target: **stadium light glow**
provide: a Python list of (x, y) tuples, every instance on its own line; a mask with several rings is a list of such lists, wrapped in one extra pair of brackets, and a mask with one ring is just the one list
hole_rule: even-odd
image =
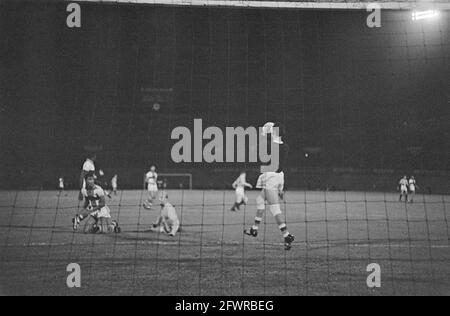
[(427, 19), (437, 18), (439, 15), (439, 11), (435, 10), (428, 10), (424, 11), (413, 11), (412, 16), (412, 20), (415, 21)]

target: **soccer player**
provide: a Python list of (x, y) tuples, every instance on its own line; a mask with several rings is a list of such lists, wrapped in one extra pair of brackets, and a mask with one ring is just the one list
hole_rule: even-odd
[(399, 182), (400, 195), (399, 200), (401, 202), (403, 198), (403, 195), (405, 198), (405, 202), (409, 201), (408, 200), (408, 185), (409, 185), (408, 181), (407, 176), (404, 176)]
[(111, 181), (111, 185), (113, 190), (114, 195), (117, 196), (118, 180), (118, 176), (119, 175), (115, 174), (112, 179)]
[(178, 232), (180, 227), (180, 223), (175, 209), (172, 204), (168, 203), (168, 195), (163, 191), (159, 197), (161, 209), (160, 215), (157, 219), (155, 223), (152, 224), (152, 229), (156, 231), (163, 232), (167, 233), (168, 235), (173, 237)]
[(144, 202), (144, 206), (146, 209), (150, 209), (153, 205), (153, 201), (157, 198), (158, 190), (157, 181), (158, 175), (156, 172), (156, 168), (155, 166), (151, 166), (150, 170), (145, 176), (145, 181), (147, 184), (147, 189), (149, 194), (146, 202)]
[(416, 190), (417, 187), (418, 189), (418, 186), (414, 177), (415, 176), (411, 176), (411, 177), (408, 182), (409, 184), (410, 199), (410, 203), (414, 203), (414, 198)]
[(95, 180), (95, 165), (94, 163), (96, 159), (96, 155), (94, 154), (89, 154), (87, 158), (83, 165), (82, 170), (80, 176), (80, 186), (79, 201), (82, 201), (84, 197), (83, 191), (86, 187), (85, 178), (87, 174), (92, 173)]
[(253, 237), (257, 237), (258, 233), (258, 229), (263, 217), (267, 203), (271, 212), (274, 216), (283, 237), (284, 238), (285, 250), (290, 250), (292, 242), (294, 241), (294, 236), (289, 233), (287, 226), (280, 207), (280, 199), (283, 199), (284, 193), (284, 170), (287, 160), (289, 148), (286, 142), (282, 139), (284, 132), (282, 128), (278, 123), (267, 122), (262, 129), (262, 136), (269, 136), (271, 140), (269, 141), (272, 150), (274, 146), (279, 146), (279, 155), (278, 168), (275, 170), (262, 173), (258, 179), (256, 188), (262, 189), (256, 200), (257, 210), (254, 224), (251, 228), (244, 230), (244, 233)]
[(95, 179), (94, 174), (91, 172), (85, 175), (85, 185), (86, 187), (83, 191), (83, 196), (85, 197), (85, 201), (82, 212), (76, 215), (72, 220), (74, 230), (78, 230), (79, 225), (84, 219), (89, 218), (88, 226), (87, 232), (99, 232), (103, 233), (115, 231), (119, 233), (120, 229), (117, 222), (111, 219), (110, 210), (106, 203), (104, 190), (99, 186), (95, 184)]
[(242, 171), (240, 175), (234, 182), (232, 186), (235, 190), (236, 197), (236, 201), (231, 209), (231, 211), (236, 211), (240, 210), (240, 206), (247, 203), (248, 202), (248, 198), (245, 194), (245, 187), (253, 188), (252, 187), (252, 185), (246, 182), (246, 172)]
[(59, 192), (58, 196), (60, 196), (64, 190), (65, 189), (64, 184), (64, 180), (61, 176), (58, 181), (59, 181), (58, 188), (59, 186)]
[(106, 180), (105, 174), (103, 170), (101, 168), (98, 173), (99, 175), (97, 179), (97, 183), (103, 188), (106, 195), (110, 199), (112, 198), (110, 193), (107, 188), (108, 188), (108, 183)]

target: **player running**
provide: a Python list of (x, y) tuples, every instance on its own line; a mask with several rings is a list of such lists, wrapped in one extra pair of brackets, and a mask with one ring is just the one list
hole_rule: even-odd
[(152, 224), (152, 229), (159, 232), (164, 232), (173, 237), (178, 232), (180, 227), (180, 223), (175, 209), (168, 201), (168, 195), (164, 192), (162, 192), (159, 198), (160, 202), (161, 208), (160, 216), (157, 218), (156, 222)]
[(84, 219), (89, 218), (86, 231), (84, 232), (99, 232), (103, 233), (112, 232), (120, 233), (120, 228), (117, 222), (111, 219), (110, 210), (106, 204), (105, 193), (101, 187), (95, 184), (95, 178), (93, 173), (88, 173), (85, 177), (85, 182), (86, 188), (82, 189), (82, 193), (85, 198), (85, 202), (81, 213), (76, 215), (72, 220), (74, 230), (78, 230), (79, 225)]
[(147, 183), (148, 197), (147, 201), (144, 202), (144, 208), (149, 209), (151, 209), (152, 206), (155, 199), (156, 201), (157, 197), (158, 191), (157, 181), (158, 175), (156, 172), (156, 168), (155, 166), (151, 166), (150, 170), (145, 176), (145, 182)]
[(231, 209), (231, 211), (236, 211), (240, 210), (240, 206), (244, 204), (244, 205), (248, 202), (248, 198), (245, 194), (245, 187), (252, 188), (252, 185), (246, 182), (246, 172), (242, 171), (240, 175), (234, 182), (232, 186), (235, 190), (236, 197), (236, 201)]
[(400, 202), (404, 199), (402, 198), (405, 197), (405, 202), (409, 201), (408, 200), (408, 187), (409, 183), (406, 174), (399, 182), (399, 187), (400, 193), (399, 200)]
[(414, 203), (414, 199), (416, 190), (417, 187), (418, 189), (418, 186), (414, 177), (415, 176), (411, 176), (411, 177), (408, 182), (409, 184), (409, 188), (410, 198), (409, 202), (412, 203)]
[(268, 121), (264, 126), (262, 130), (262, 136), (270, 135), (270, 143), (272, 150), (275, 146), (279, 146), (279, 154), (278, 169), (262, 173), (258, 179), (256, 187), (262, 190), (256, 199), (257, 211), (254, 224), (251, 228), (244, 230), (244, 233), (253, 237), (257, 237), (259, 224), (261, 223), (267, 203), (272, 214), (273, 214), (284, 239), (285, 250), (290, 250), (292, 242), (294, 241), (294, 236), (289, 233), (286, 223), (281, 211), (280, 204), (280, 199), (283, 199), (284, 179), (284, 173), (283, 171), (287, 161), (289, 146), (282, 140), (283, 132), (279, 125)]

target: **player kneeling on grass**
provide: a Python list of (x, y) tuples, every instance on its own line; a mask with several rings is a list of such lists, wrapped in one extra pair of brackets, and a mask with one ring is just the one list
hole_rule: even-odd
[(231, 209), (231, 211), (236, 211), (240, 210), (240, 206), (244, 204), (244, 205), (247, 204), (248, 200), (247, 196), (245, 194), (245, 187), (253, 188), (252, 187), (252, 185), (246, 182), (246, 173), (243, 171), (233, 184), (232, 186), (235, 190), (236, 196), (236, 201)]
[(292, 242), (294, 241), (294, 236), (289, 233), (285, 220), (280, 207), (280, 199), (283, 199), (284, 179), (284, 175), (283, 168), (286, 164), (289, 150), (288, 145), (282, 140), (283, 132), (278, 124), (269, 122), (264, 125), (262, 133), (263, 136), (270, 135), (271, 140), (270, 142), (272, 150), (275, 146), (279, 146), (279, 158), (277, 170), (262, 173), (258, 179), (256, 188), (262, 189), (256, 200), (257, 210), (254, 224), (251, 228), (244, 230), (244, 233), (253, 237), (257, 237), (258, 229), (265, 211), (267, 201), (268, 206), (273, 215), (283, 236), (286, 250), (290, 250)]
[(160, 232), (165, 232), (170, 236), (174, 236), (178, 232), (180, 227), (180, 223), (175, 209), (168, 201), (168, 195), (164, 192), (159, 196), (161, 208), (160, 216), (157, 219), (155, 223), (152, 224), (152, 230)]
[(90, 233), (94, 233), (98, 232), (102, 233), (115, 232), (120, 232), (120, 228), (117, 222), (111, 219), (110, 210), (106, 203), (104, 190), (99, 186), (95, 184), (95, 178), (93, 173), (88, 173), (85, 177), (86, 188), (81, 191), (85, 199), (83, 209), (81, 213), (76, 215), (72, 220), (74, 230), (78, 230), (81, 221), (87, 218), (88, 220), (85, 227), (85, 232)]

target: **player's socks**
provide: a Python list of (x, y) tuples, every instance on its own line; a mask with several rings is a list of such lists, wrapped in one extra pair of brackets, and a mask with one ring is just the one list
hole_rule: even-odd
[(284, 224), (279, 225), (279, 228), (284, 238), (285, 237), (290, 234), (289, 233), (287, 230), (287, 226), (284, 222)]
[(80, 218), (81, 215), (76, 215), (72, 220), (73, 225), (73, 229), (76, 230), (77, 230), (81, 221)]
[(244, 233), (248, 235), (253, 237), (257, 237), (258, 233), (258, 227), (262, 220), (263, 219), (259, 217), (255, 217), (255, 223), (250, 229), (244, 230)]
[(263, 219), (259, 217), (255, 217), (255, 225), (254, 223), (253, 228), (257, 230), (259, 225), (260, 225), (260, 224), (262, 220)]

